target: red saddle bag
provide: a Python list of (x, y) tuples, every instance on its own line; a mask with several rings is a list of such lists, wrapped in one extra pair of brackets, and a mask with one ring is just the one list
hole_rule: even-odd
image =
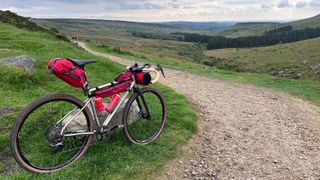
[(48, 69), (56, 76), (60, 79), (72, 86), (75, 87), (79, 88), (83, 88), (87, 82), (85, 75), (85, 73), (83, 69), (77, 66), (73, 63), (67, 59), (63, 58), (54, 58), (50, 60), (48, 64)]

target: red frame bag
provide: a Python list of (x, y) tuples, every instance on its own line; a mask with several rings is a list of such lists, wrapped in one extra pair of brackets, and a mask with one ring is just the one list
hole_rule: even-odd
[(117, 85), (111, 85), (107, 87), (97, 90), (94, 94), (96, 95), (94, 96), (98, 96), (104, 98), (109, 97), (113, 95), (121, 93), (128, 90), (132, 82), (133, 81), (126, 81)]

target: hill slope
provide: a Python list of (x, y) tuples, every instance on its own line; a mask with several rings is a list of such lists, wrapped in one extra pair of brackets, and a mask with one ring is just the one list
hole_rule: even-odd
[(316, 39), (311, 39), (294, 43), (264, 47), (247, 49), (223, 49), (219, 50), (205, 51), (204, 54), (209, 57), (212, 57), (211, 64), (221, 68), (225, 68), (240, 71), (244, 71), (273, 74), (281, 76), (296, 77), (300, 77), (304, 79), (309, 79), (316, 80), (320, 81), (320, 53), (319, 49), (320, 43), (320, 38), (314, 38)]
[(259, 24), (249, 24), (251, 23), (245, 24), (238, 24), (234, 26), (224, 28), (219, 30), (213, 31), (212, 35), (214, 35), (230, 37), (234, 38), (235, 37), (243, 37), (250, 36), (263, 35), (265, 31), (267, 31), (281, 27), (290, 25), (291, 26), (295, 29), (302, 29), (310, 27), (320, 27), (320, 15), (318, 15), (313, 17), (296, 21), (294, 21), (286, 23), (269, 23), (263, 24), (265, 23)]
[(59, 31), (54, 28), (47, 29), (43, 27), (39, 26), (34, 22), (30, 21), (30, 18), (20, 16), (10, 11), (1, 11), (0, 9), (0, 22), (13, 25), (19, 28), (25, 29), (29, 31), (45, 32), (46, 33), (51, 34), (55, 36), (59, 39), (66, 41), (70, 41), (63, 35), (59, 34)]
[(285, 25), (289, 25), (296, 29), (302, 29), (308, 27), (320, 27), (320, 13), (319, 15), (309, 18), (301, 20), (290, 22)]

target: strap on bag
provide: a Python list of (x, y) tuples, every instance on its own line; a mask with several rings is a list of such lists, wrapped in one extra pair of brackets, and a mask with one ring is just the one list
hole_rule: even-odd
[[(71, 68), (70, 69), (68, 73), (66, 72), (67, 73), (62, 73), (60, 74), (69, 75), (71, 77), (78, 79), (82, 80), (81, 79), (81, 77), (79, 76), (77, 76), (73, 74), (75, 70), (75, 69), (78, 67), (74, 66)], [(53, 68), (57, 61), (60, 60), (64, 60), (61, 58), (56, 58), (52, 64), (51, 63), (50, 69), (51, 73), (55, 74)], [(70, 60), (69, 62), (71, 62), (73, 64)], [(66, 60), (68, 60), (67, 58)]]

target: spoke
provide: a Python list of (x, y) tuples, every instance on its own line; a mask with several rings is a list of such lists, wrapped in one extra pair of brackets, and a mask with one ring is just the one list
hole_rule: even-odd
[[(75, 137), (66, 138), (62, 141), (63, 145), (59, 145), (59, 138), (61, 138), (60, 134), (62, 126), (55, 124), (63, 117), (69, 112), (73, 110), (76, 104), (70, 103), (69, 101), (57, 100), (55, 101), (51, 101), (38, 107), (28, 116), (19, 132), (18, 136), (19, 148), (21, 153), (26, 160), (35, 167), (42, 167), (49, 168), (54, 167), (63, 166), (78, 155), (85, 146), (88, 139), (90, 135), (83, 135)], [(87, 127), (82, 132), (88, 132), (88, 125), (86, 119), (80, 127), (84, 125)], [(53, 148), (48, 144), (56, 144), (58, 147)], [(81, 113), (80, 111), (81, 116), (86, 117), (83, 110)], [(73, 129), (73, 131), (77, 131), (77, 129)]]

